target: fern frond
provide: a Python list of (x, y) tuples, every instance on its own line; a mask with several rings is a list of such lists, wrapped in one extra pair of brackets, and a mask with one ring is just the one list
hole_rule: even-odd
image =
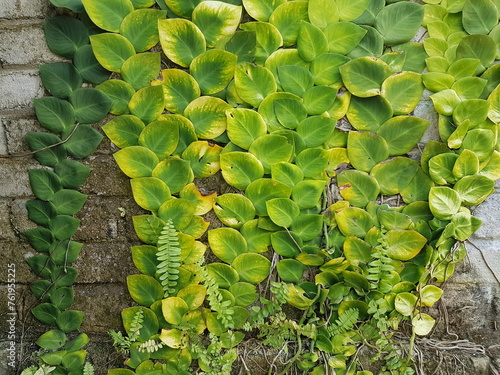
[(354, 308), (349, 308), (344, 313), (340, 314), (338, 318), (333, 325), (326, 328), (330, 336), (334, 337), (333, 336), (345, 333), (353, 329), (354, 326), (357, 322), (359, 317), (359, 313), (358, 309)]
[(154, 339), (150, 339), (143, 343), (137, 348), (139, 352), (142, 352), (153, 353), (162, 348), (163, 347), (163, 343), (162, 342), (158, 342)]
[(157, 272), (159, 275), (159, 279), (164, 291), (164, 297), (166, 298), (175, 293), (175, 288), (177, 285), (179, 276), (179, 268), (181, 265), (181, 250), (179, 246), (179, 236), (173, 225), (172, 220), (168, 220), (162, 230), (157, 242), (158, 249), (157, 254), (157, 260), (160, 262), (157, 266)]
[(141, 308), (135, 313), (131, 323), (130, 329), (130, 333), (129, 338), (131, 342), (136, 341), (140, 334), (140, 331), (143, 326), (144, 318), (144, 310)]
[(88, 362), (86, 362), (83, 369), (83, 375), (94, 375), (94, 368), (92, 364)]
[(205, 267), (200, 267), (200, 271), (202, 275), (207, 291), (207, 299), (210, 305), (211, 309), (217, 312), (220, 319), (222, 323), (225, 328), (234, 328), (232, 316), (234, 310), (230, 308), (231, 301), (225, 300), (219, 290), (219, 286), (216, 279), (211, 275), (207, 271)]

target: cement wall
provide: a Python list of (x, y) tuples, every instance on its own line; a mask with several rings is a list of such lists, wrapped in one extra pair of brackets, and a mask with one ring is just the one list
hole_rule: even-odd
[[(44, 130), (37, 124), (32, 103), (34, 98), (46, 95), (38, 75), (38, 64), (62, 60), (50, 52), (45, 44), (43, 34), (43, 20), (55, 14), (47, 0), (0, 0), (0, 155), (9, 157), (0, 159), (0, 300), (0, 374), (15, 374), (5, 359), (9, 349), (6, 334), (8, 328), (6, 294), (9, 264), (14, 264), (16, 271), (16, 343), (17, 365), (26, 366), (35, 347), (33, 343), (46, 328), (39, 325), (31, 316), (29, 309), (35, 301), (27, 286), (35, 279), (24, 260), (34, 252), (22, 237), (21, 232), (35, 226), (28, 219), (24, 206), (26, 201), (33, 198), (30, 190), (27, 171), (31, 168), (38, 168), (39, 164), (30, 157), (12, 157), (17, 154), (29, 151), (23, 139), (28, 132)], [(85, 317), (81, 330), (92, 338), (88, 348), (91, 362), (95, 365), (97, 374), (106, 374), (106, 369), (119, 366), (121, 359), (113, 350), (107, 331), (121, 328), (120, 310), (133, 304), (124, 285), (126, 276), (136, 272), (131, 262), (129, 247), (138, 243), (131, 224), (131, 216), (140, 212), (133, 200), (127, 179), (116, 167), (111, 155), (114, 150), (109, 141), (104, 140), (97, 152), (83, 162), (94, 170), (81, 192), (89, 195), (87, 203), (78, 216), (82, 224), (75, 239), (84, 243), (83, 251), (76, 264), (79, 274), (75, 290), (75, 309), (84, 311)], [(472, 240), (474, 246), (468, 245), (469, 255), (446, 286), (442, 304), (431, 313), (442, 318), (433, 336), (417, 343), (417, 353), (422, 352), (427, 374), (463, 374), (476, 375), (499, 374), (492, 369), (494, 365), (500, 368), (500, 247), (500, 183), (496, 192), (474, 212), (485, 222)], [(431, 119), (435, 118), (429, 101), (423, 101), (417, 114)], [(125, 208), (126, 215), (122, 218), (120, 208)], [(436, 136), (429, 132), (428, 137)]]

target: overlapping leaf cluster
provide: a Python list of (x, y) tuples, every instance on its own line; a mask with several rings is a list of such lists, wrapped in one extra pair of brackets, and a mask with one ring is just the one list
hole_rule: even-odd
[[(265, 1), (129, 0), (76, 0), (53, 2), (84, 14), (102, 31), (89, 37), (97, 62), (114, 74), (112, 79), (98, 82), (97, 91), (112, 99), (110, 113), (117, 115), (102, 128), (119, 150), (114, 156), (121, 170), (130, 178), (135, 201), (152, 214), (133, 217), (134, 227), (143, 245), (132, 248), (133, 261), (141, 274), (129, 276), (127, 282), (131, 296), (140, 306), (123, 310), (122, 318), (129, 338), (121, 341), (129, 356), (127, 364), (139, 374), (229, 373), (246, 330), (279, 349), (296, 351), (281, 373), (295, 366), (312, 374), (328, 373), (367, 375), (370, 371), (357, 371), (356, 348), (360, 343), (373, 342), (379, 351), (375, 358), (385, 360), (381, 373), (412, 374), (411, 364), (399, 355), (389, 334), (404, 320), (410, 320), (414, 334), (425, 335), (433, 328), (434, 319), (420, 310), (438, 301), (443, 290), (427, 283), (446, 281), (465, 254), (463, 243), (481, 224), (466, 207), (481, 203), (491, 192), (500, 172), (498, 161), (498, 69), (489, 66), (495, 61), (499, 4), (489, 0), (452, 2), (429, 0), (425, 6), (406, 1), (354, 0)], [(439, 129), (443, 142), (428, 142), (420, 162), (409, 157), (430, 123), (412, 115), (423, 94), (424, 86), (435, 93), (431, 97), (440, 116)], [(226, 182), (243, 193), (203, 195), (192, 181), (212, 176), (220, 171)], [(209, 256), (218, 260), (205, 264), (206, 246), (200, 240), (210, 225), (202, 217), (212, 209), (225, 227), (208, 231)], [(422, 43), (410, 42), (423, 23), (431, 36)], [(286, 303), (304, 315), (284, 314)], [(79, 38), (64, 28), (72, 46)], [(132, 370), (110, 370), (113, 375), (132, 374)], [(169, 68), (161, 69), (166, 56)], [(271, 294), (263, 288), (267, 279)], [(199, 370), (192, 370), (195, 359)]]
[[(36, 115), (40, 123), (48, 132), (29, 133), (25, 138), (42, 168), (29, 170), (29, 181), (36, 199), (28, 201), (26, 205), (28, 216), (39, 227), (23, 232), (38, 254), (26, 259), (38, 279), (29, 286), (41, 303), (31, 310), (33, 315), (42, 323), (55, 327), (42, 335), (36, 342), (42, 349), (41, 362), (55, 374), (75, 373), (85, 368), (89, 375), (92, 370), (86, 360), (86, 351), (81, 349), (90, 341), (85, 333), (75, 334), (80, 328), (83, 318), (83, 312), (69, 309), (74, 302), (74, 291), (72, 287), (77, 277), (77, 270), (70, 265), (75, 262), (82, 248), (82, 244), (71, 239), (79, 228), (80, 220), (74, 217), (82, 208), (88, 197), (78, 191), (89, 175), (90, 168), (77, 160), (88, 156), (97, 148), (103, 136), (90, 125), (106, 117), (113, 101), (94, 88), (82, 87), (83, 82), (94, 83), (107, 79), (109, 75), (96, 61), (89, 43), (88, 30), (80, 21), (72, 18), (57, 18), (45, 21), (45, 30), (48, 46), (56, 53), (73, 61), (40, 65), (40, 77), (45, 88), (52, 96), (36, 99), (34, 103)], [(38, 369), (31, 367), (25, 373), (35, 373)]]

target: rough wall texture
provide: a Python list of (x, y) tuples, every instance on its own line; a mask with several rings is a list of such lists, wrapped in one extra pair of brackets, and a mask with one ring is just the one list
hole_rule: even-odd
[[(30, 356), (35, 349), (34, 340), (47, 329), (36, 324), (29, 311), (35, 301), (27, 286), (34, 278), (24, 260), (34, 252), (23, 238), (20, 232), (35, 226), (28, 220), (24, 204), (33, 197), (29, 186), (27, 169), (40, 167), (31, 157), (13, 157), (28, 150), (23, 138), (30, 131), (42, 131), (35, 118), (32, 103), (33, 99), (45, 95), (38, 74), (39, 63), (59, 61), (46, 47), (43, 36), (43, 20), (53, 14), (47, 0), (0, 0), (0, 156), (11, 155), (0, 160), (0, 374), (18, 373), (7, 366), (6, 358), (10, 349), (6, 334), (9, 328), (6, 298), (9, 263), (16, 266), (16, 363), (22, 367), (29, 363)], [(115, 354), (106, 331), (120, 328), (120, 310), (133, 304), (124, 285), (126, 276), (135, 272), (131, 261), (129, 247), (137, 243), (131, 223), (131, 216), (141, 211), (133, 201), (127, 178), (117, 169), (112, 158), (113, 146), (104, 140), (98, 151), (84, 162), (94, 170), (82, 191), (90, 197), (78, 217), (83, 222), (75, 239), (84, 243), (84, 249), (75, 266), (79, 269), (74, 308), (85, 312), (85, 319), (81, 330), (89, 335), (92, 341), (88, 347), (91, 361), (96, 367), (98, 374), (104, 374), (106, 369), (120, 365), (121, 358)], [(470, 374), (475, 375), (498, 374), (494, 368), (500, 369), (500, 231), (500, 183), (496, 192), (474, 212), (485, 222), (468, 245), (469, 255), (446, 286), (442, 304), (431, 313), (440, 317), (440, 323), (432, 336), (417, 342), (417, 352), (422, 354), (425, 374)], [(435, 121), (430, 101), (423, 100), (415, 114)], [(435, 134), (428, 132), (426, 138), (436, 138)], [(121, 208), (126, 209), (123, 217)]]

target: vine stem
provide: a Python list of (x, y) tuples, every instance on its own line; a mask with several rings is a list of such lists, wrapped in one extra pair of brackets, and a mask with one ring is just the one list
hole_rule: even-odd
[(302, 341), (300, 337), (300, 335), (297, 336), (298, 342), (298, 346), (297, 350), (295, 354), (289, 361), (283, 371), (278, 374), (279, 375), (286, 375), (288, 371), (294, 363), (298, 358), (302, 352)]
[(61, 141), (56, 143), (37, 150), (25, 153), (17, 154), (4, 155), (0, 155), (0, 158), (12, 158), (25, 157), (37, 154), (39, 152), (45, 151), (52, 148), (59, 146), (68, 142), (75, 133), (78, 128), (80, 124), (76, 122), (75, 126), (71, 132), (68, 136), (68, 137)]

